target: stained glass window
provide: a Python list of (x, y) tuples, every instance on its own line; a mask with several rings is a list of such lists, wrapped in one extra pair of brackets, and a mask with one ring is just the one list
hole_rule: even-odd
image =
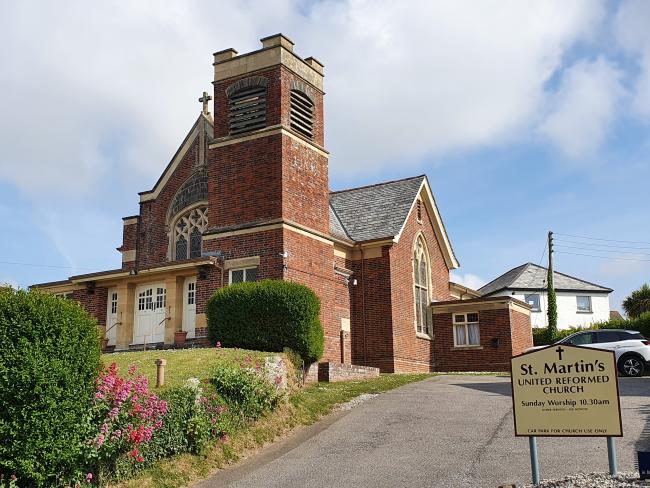
[(202, 249), (202, 234), (207, 230), (208, 224), (207, 207), (199, 207), (193, 209), (177, 218), (174, 224), (173, 231), (173, 240), (175, 249), (172, 254), (176, 260), (201, 257)]

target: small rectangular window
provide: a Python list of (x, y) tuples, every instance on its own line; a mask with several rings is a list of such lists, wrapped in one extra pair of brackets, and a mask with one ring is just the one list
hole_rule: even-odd
[(164, 288), (157, 288), (156, 301), (156, 309), (165, 308), (166, 304), (166, 289)]
[(111, 295), (111, 314), (116, 314), (117, 312), (117, 304), (118, 296), (116, 292), (113, 292)]
[(591, 312), (592, 310), (591, 297), (589, 296), (578, 296), (576, 297), (577, 301), (577, 311), (580, 312)]
[(194, 305), (195, 301), (195, 294), (196, 284), (195, 282), (192, 282), (188, 283), (188, 289), (187, 304), (190, 305)]
[(252, 268), (234, 269), (230, 271), (230, 284), (245, 282), (252, 282), (257, 281), (258, 277), (258, 267), (250, 267)]
[(528, 294), (526, 295), (525, 296), (525, 302), (532, 307), (531, 311), (535, 312), (539, 312), (541, 310), (540, 307), (540, 295), (538, 294)]
[(466, 314), (454, 314), (454, 344), (456, 347), (471, 346), (480, 346), (480, 338), (479, 315), (478, 313), (468, 313)]

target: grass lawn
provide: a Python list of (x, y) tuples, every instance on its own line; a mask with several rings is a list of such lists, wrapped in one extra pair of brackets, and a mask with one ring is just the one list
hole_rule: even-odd
[(104, 365), (108, 366), (114, 362), (119, 368), (120, 374), (124, 375), (132, 364), (137, 367), (137, 373), (146, 376), (149, 380), (151, 386), (155, 387), (156, 377), (156, 369), (155, 360), (164, 358), (167, 362), (165, 368), (165, 383), (162, 389), (171, 387), (182, 386), (188, 378), (195, 377), (201, 379), (209, 378), (213, 369), (221, 363), (237, 360), (248, 355), (256, 359), (277, 355), (276, 353), (265, 353), (240, 349), (233, 349), (198, 348), (194, 349), (181, 349), (155, 350), (143, 352), (126, 352), (107, 354), (103, 354), (101, 358)]
[[(249, 456), (262, 446), (289, 433), (293, 429), (303, 425), (309, 425), (330, 412), (336, 405), (350, 400), (363, 393), (379, 393), (413, 382), (428, 378), (436, 374), (410, 374), (398, 375), (385, 374), (370, 380), (333, 383), (319, 383), (297, 390), (289, 396), (288, 401), (268, 415), (234, 433), (226, 443), (216, 441), (204, 455), (198, 456), (186, 454), (162, 461), (142, 473), (139, 477), (111, 486), (120, 488), (161, 487), (169, 488), (185, 486), (209, 476), (212, 472), (240, 459)], [(112, 361), (117, 363), (121, 371), (125, 372), (131, 364), (135, 364), (140, 374), (145, 374), (155, 384), (155, 360), (159, 358), (167, 359), (166, 376), (166, 387), (182, 385), (188, 377), (208, 378), (213, 368), (223, 361), (229, 361), (248, 356), (258, 359), (273, 354), (231, 349), (188, 349), (177, 350), (120, 353), (105, 355), (101, 358), (107, 367)]]

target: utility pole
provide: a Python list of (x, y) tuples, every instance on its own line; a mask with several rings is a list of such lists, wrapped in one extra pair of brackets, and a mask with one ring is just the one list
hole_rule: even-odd
[(553, 280), (553, 231), (548, 231), (548, 259), (547, 290), (548, 308), (547, 312), (548, 318), (548, 338), (550, 342), (553, 342), (557, 334), (557, 303)]

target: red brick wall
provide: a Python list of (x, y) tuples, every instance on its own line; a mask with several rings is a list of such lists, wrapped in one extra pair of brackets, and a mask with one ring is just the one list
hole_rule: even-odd
[(341, 290), (342, 277), (334, 274), (334, 257), (332, 245), (297, 233), (286, 228), (283, 232), (284, 244), (284, 250), (288, 252), (286, 279), (306, 285), (316, 293), (320, 300), (321, 306), (320, 320), (324, 330), (325, 342), (323, 361), (341, 361), (341, 353), (340, 332), (341, 328), (340, 319), (336, 317), (337, 292)]
[(512, 352), (513, 355), (517, 355), (521, 354), (533, 346), (532, 326), (530, 320), (530, 315), (523, 313), (513, 309), (511, 312), (511, 330)]
[[(137, 222), (123, 226), (123, 243), (120, 249), (122, 251), (136, 250), (137, 244), (138, 226), (138, 222)], [(137, 261), (122, 262), (122, 269), (134, 269)]]
[(354, 271), (353, 277), (357, 279), (357, 285), (351, 287), (352, 349), (352, 364), (378, 367), (383, 372), (393, 372), (395, 368), (393, 357), (394, 352), (392, 314), (391, 281), (391, 273), (389, 247), (384, 246), (380, 257), (348, 262), (347, 268)]
[(97, 319), (99, 327), (106, 327), (107, 300), (107, 293), (108, 289), (104, 287), (97, 287), (91, 292), (87, 289), (73, 290), (73, 299), (81, 304), (86, 311)]
[(238, 143), (210, 150), (209, 159), (210, 163), (208, 187), (209, 195), (209, 220), (211, 225), (218, 228), (277, 219), (282, 216), (282, 135), (276, 134), (253, 140)]
[[(480, 347), (454, 348), (452, 313), (433, 314), (433, 318), (435, 338), (434, 345), (435, 369), (439, 371), (509, 371), (511, 358), (513, 354), (511, 339), (511, 328), (510, 311), (507, 307), (502, 309), (479, 311)], [(498, 339), (499, 343), (498, 347), (494, 347), (493, 339)]]
[(313, 149), (288, 137), (283, 137), (282, 152), (282, 213), (284, 218), (301, 224), (325, 234), (329, 234), (329, 201), (328, 178), (328, 161), (326, 157), (320, 154)]
[(198, 138), (187, 152), (156, 199), (140, 203), (140, 223), (138, 231), (136, 263), (139, 268), (145, 268), (150, 266), (167, 262), (168, 249), (169, 243), (166, 226), (166, 217), (169, 206), (177, 191), (192, 174), (197, 160)]
[(425, 206), (421, 204), (421, 223), (417, 221), (417, 211), (411, 212), (398, 243), (391, 248), (390, 254), (392, 301), (393, 339), (395, 354), (395, 369), (400, 372), (417, 371), (430, 371), (434, 369), (434, 353), (432, 340), (416, 336), (415, 317), (413, 264), (413, 252), (415, 239), (421, 232), (424, 236), (429, 254), (431, 279), (431, 298), (441, 301), (449, 299), (449, 270), (444, 260), (440, 246)]

